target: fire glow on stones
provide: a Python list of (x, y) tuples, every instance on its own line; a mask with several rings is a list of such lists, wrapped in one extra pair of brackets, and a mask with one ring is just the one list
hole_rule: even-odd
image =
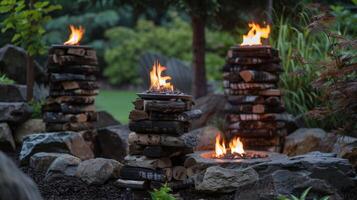
[(247, 34), (248, 35), (243, 35), (243, 41), (241, 44), (241, 46), (254, 45), (262, 45), (261, 39), (263, 38), (267, 39), (269, 37), (270, 31), (270, 26), (268, 25), (265, 27), (260, 27), (260, 25), (255, 23), (249, 23), (250, 30), (249, 31)]
[(64, 45), (79, 45), (80, 40), (83, 38), (83, 33), (84, 35), (85, 29), (81, 26), (80, 26), (77, 28), (73, 25), (68, 26), (70, 27), (71, 32), (69, 38), (65, 43), (64, 41)]
[(152, 69), (150, 72), (150, 91), (159, 92), (172, 92), (174, 91), (174, 87), (173, 86), (170, 82), (171, 78), (170, 76), (163, 76), (162, 74), (167, 68), (159, 63), (159, 61), (155, 61), (157, 62), (154, 62)]

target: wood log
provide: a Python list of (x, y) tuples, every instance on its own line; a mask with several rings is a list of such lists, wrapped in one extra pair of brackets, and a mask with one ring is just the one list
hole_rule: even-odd
[(287, 134), (287, 133), (286, 129), (243, 129), (245, 130), (239, 129), (241, 130), (235, 129), (231, 129), (229, 128), (226, 133), (226, 136), (230, 138), (231, 138), (234, 136), (238, 136), (242, 138), (270, 138), (276, 136), (286, 136)]
[(279, 96), (279, 98), (282, 94), (280, 90), (279, 89), (275, 89), (259, 90), (239, 90), (229, 89), (225, 89), (224, 91), (226, 95), (241, 95), (258, 96), (256, 95), (265, 96)]
[(183, 101), (164, 101), (148, 100), (144, 100), (144, 110), (148, 112), (154, 111), (153, 112), (172, 113), (183, 112), (191, 109), (191, 105), (190, 101), (185, 102)]
[(95, 100), (95, 96), (65, 96), (53, 97), (49, 96), (51, 97), (47, 97), (46, 102), (46, 104), (50, 105), (51, 104), (59, 104), (63, 103), (74, 104), (85, 104), (85, 105), (89, 104), (93, 104)]
[(278, 52), (277, 50), (270, 47), (248, 48), (247, 48), (239, 46), (240, 47), (233, 47), (227, 52), (227, 56), (228, 58), (243, 57), (249, 57), (268, 58), (273, 58), (278, 57)]
[(153, 158), (169, 157), (170, 158), (175, 156), (182, 155), (188, 153), (189, 153), (193, 150), (191, 149), (174, 147), (156, 146), (146, 146), (143, 151), (142, 154), (146, 156), (146, 157)]
[(179, 137), (170, 136), (170, 135), (149, 134), (140, 134), (133, 132), (129, 134), (128, 140), (129, 144), (146, 145), (154, 146), (159, 145), (165, 146), (182, 147), (188, 147), (188, 148), (196, 146), (198, 142), (198, 140), (197, 136), (188, 134), (185, 134)]
[(253, 82), (274, 83), (278, 82), (279, 78), (279, 77), (271, 73), (262, 71), (246, 70), (242, 70), (244, 71), (240, 71), (239, 73), (242, 79), (246, 82)]
[(53, 65), (57, 65), (61, 66), (66, 65), (94, 65), (94, 66), (98, 65), (98, 63), (97, 59), (92, 56), (86, 56), (82, 57), (70, 55), (60, 55), (52, 54), (54, 55), (49, 55), (48, 64)]
[(114, 182), (114, 185), (121, 188), (125, 188), (138, 189), (145, 190), (149, 188), (150, 186), (150, 185), (149, 181), (144, 180), (144, 181), (133, 180), (119, 179)]
[(264, 121), (262, 122), (269, 121), (283, 121), (288, 122), (293, 121), (293, 117), (291, 115), (284, 113), (278, 114), (272, 113), (268, 113), (270, 114), (228, 114), (227, 117), (229, 122), (251, 121)]
[(286, 124), (284, 123), (286, 122), (276, 121), (265, 122), (259, 121), (240, 121), (228, 125), (228, 128), (231, 129), (243, 129), (241, 130), (248, 129), (277, 129), (284, 128)]
[(223, 79), (225, 80), (237, 82), (243, 81), (243, 80), (240, 75), (239, 73), (233, 72), (224, 72), (223, 75)]
[(44, 112), (43, 115), (43, 121), (49, 123), (65, 123), (69, 122), (73, 123), (78, 122), (78, 123), (81, 122), (96, 121), (97, 119), (97, 113), (95, 112), (89, 112), (77, 114), (67, 114), (52, 112)]
[(82, 122), (80, 123), (46, 123), (46, 131), (80, 131), (84, 130), (93, 129), (94, 127), (93, 123), (87, 122)]
[(53, 73), (62, 73), (81, 74), (87, 74), (85, 75), (98, 74), (99, 72), (99, 68), (95, 66), (85, 65), (72, 65), (64, 66), (48, 65), (47, 68), (48, 68), (48, 72)]
[(174, 180), (166, 183), (162, 183), (154, 181), (151, 181), (150, 184), (150, 188), (153, 189), (158, 189), (165, 185), (172, 189), (174, 191), (179, 190), (186, 189), (194, 187), (194, 183), (191, 179), (187, 179), (183, 181), (176, 181)]
[(50, 76), (50, 81), (54, 82), (71, 81), (94, 81), (96, 80), (96, 76), (92, 75), (75, 74), (69, 73), (51, 73)]
[(120, 171), (120, 176), (122, 179), (139, 180), (146, 180), (162, 182), (166, 182), (171, 180), (172, 178), (172, 171), (171, 169), (167, 170), (159, 169), (155, 170), (144, 168), (137, 167), (123, 166)]
[(244, 104), (236, 105), (226, 104), (225, 107), (225, 111), (229, 113), (244, 113), (248, 114), (252, 113), (253, 114), (272, 113), (280, 113), (285, 111), (285, 108), (281, 106), (272, 106), (261, 104)]
[(278, 86), (276, 84), (272, 84), (258, 83), (230, 83), (229, 87), (233, 89), (246, 90), (263, 90), (275, 88)]
[(129, 144), (129, 155), (142, 155), (145, 148), (145, 146), (132, 144)]
[(149, 115), (147, 114), (148, 113), (142, 110), (132, 110), (129, 114), (129, 119), (134, 121), (147, 120), (149, 119)]
[(264, 103), (264, 97), (260, 96), (245, 96), (241, 95), (243, 96), (228, 96), (227, 98), (228, 102), (229, 102), (234, 105), (237, 104), (243, 104), (248, 103), (259, 104)]
[(181, 121), (188, 121), (200, 118), (202, 115), (202, 111), (198, 109), (194, 109), (196, 110), (192, 110), (181, 113), (178, 118)]
[(181, 114), (177, 113), (169, 113), (153, 112), (149, 112), (149, 119), (155, 121), (180, 121), (179, 116)]
[(46, 104), (42, 106), (42, 111), (47, 112), (60, 112), (66, 114), (77, 114), (87, 112), (95, 112), (95, 110), (96, 110), (94, 105), (86, 105), (82, 106), (78, 105), (71, 105), (63, 103), (59, 104)]
[(139, 167), (153, 169), (159, 169), (172, 167), (172, 163), (170, 159), (171, 158), (166, 157), (162, 158), (149, 158), (145, 156), (141, 155), (127, 155), (124, 160), (126, 165), (134, 167)]
[(77, 46), (59, 45), (55, 45), (57, 46), (53, 46), (49, 51), (49, 54), (55, 54), (59, 56), (68, 55), (82, 56), (86, 56), (96, 58), (96, 51), (93, 49), (87, 46)]
[(133, 121), (129, 122), (129, 129), (132, 131), (143, 133), (165, 134), (180, 135), (188, 131), (189, 127), (189, 124), (187, 123), (182, 122), (178, 121), (159, 121), (143, 120), (141, 121)]
[(55, 91), (54, 90), (50, 90), (49, 95), (53, 97), (66, 96), (94, 96), (99, 94), (99, 90), (91, 90), (75, 89), (77, 90), (63, 91), (59, 90)]
[(185, 167), (181, 166), (176, 166), (172, 168), (173, 179), (176, 180), (183, 181), (187, 179), (187, 172)]
[(265, 58), (247, 57), (236, 57), (234, 58), (228, 58), (227, 61), (228, 63), (244, 65), (258, 65), (274, 63), (280, 63), (281, 59), (277, 57), (273, 58)]
[(264, 71), (272, 73), (277, 75), (282, 72), (283, 72), (283, 69), (281, 65), (277, 63), (265, 63), (267, 64), (257, 65), (248, 65), (230, 64), (228, 68), (227, 70), (226, 68), (226, 72), (237, 73), (238, 71), (238, 73), (243, 70), (253, 70)]
[(136, 100), (132, 102), (134, 106), (135, 109), (138, 110), (144, 110), (144, 100), (140, 98), (137, 98)]
[(77, 89), (90, 90), (94, 90), (99, 88), (99, 84), (97, 82), (91, 81), (63, 81), (65, 82), (54, 83), (50, 84), (50, 90), (72, 90)]

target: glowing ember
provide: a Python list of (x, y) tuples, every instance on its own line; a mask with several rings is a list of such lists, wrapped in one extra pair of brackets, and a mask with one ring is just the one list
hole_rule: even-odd
[(261, 38), (268, 38), (270, 33), (270, 27), (268, 24), (264, 29), (262, 26), (261, 28), (259, 24), (252, 23), (249, 23), (250, 30), (249, 31), (247, 35), (243, 35), (243, 41), (241, 44), (241, 46), (250, 45), (262, 45)]
[(153, 66), (152, 70), (150, 72), (150, 91), (165, 92), (170, 91), (168, 92), (172, 92), (174, 90), (173, 85), (168, 81), (172, 80), (170, 76), (162, 76), (162, 71), (163, 73), (166, 69), (166, 67), (161, 65), (158, 61), (156, 61)]
[(81, 26), (80, 25), (77, 29), (75, 26), (71, 25), (70, 26), (71, 33), (69, 38), (65, 43), (64, 41), (64, 45), (79, 45), (79, 43), (82, 38), (85, 31), (85, 29)]
[(232, 139), (229, 143), (229, 149), (226, 148), (226, 143), (224, 139), (222, 138), (221, 134), (217, 134), (216, 136), (215, 151), (215, 155), (217, 158), (221, 158), (226, 156), (228, 154), (237, 154), (241, 156), (246, 153), (245, 152), (243, 147), (243, 143), (241, 142), (239, 137), (236, 137)]

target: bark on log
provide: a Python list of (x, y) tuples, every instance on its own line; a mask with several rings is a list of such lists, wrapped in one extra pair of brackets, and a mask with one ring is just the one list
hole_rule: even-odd
[(146, 112), (142, 110), (137, 110), (135, 109), (131, 111), (129, 115), (129, 119), (134, 121), (147, 120), (149, 119), (149, 117), (147, 113), (148, 112)]
[(172, 178), (172, 170), (162, 170), (164, 169), (154, 170), (145, 168), (133, 167), (127, 166), (123, 166), (120, 171), (120, 176), (122, 179), (139, 180), (146, 180), (162, 182), (170, 181)]
[(96, 112), (89, 112), (77, 114), (67, 114), (52, 112), (46, 112), (44, 113), (43, 114), (43, 118), (44, 122), (53, 123), (63, 123), (72, 122), (70, 123), (80, 122), (95, 121), (97, 120), (97, 116)]
[(260, 96), (245, 96), (241, 95), (243, 96), (228, 96), (228, 102), (230, 102), (232, 104), (239, 104), (250, 103), (259, 104), (264, 103), (264, 97)]
[(166, 157), (162, 158), (149, 158), (145, 156), (141, 155), (129, 155), (125, 157), (125, 164), (129, 166), (136, 167), (147, 168), (156, 170), (155, 169), (169, 168), (172, 167), (172, 163), (170, 159), (171, 158)]
[(244, 71), (240, 71), (240, 73), (239, 73), (242, 79), (246, 82), (253, 82), (274, 83), (278, 82), (279, 78), (279, 77), (271, 73), (262, 71), (246, 70), (242, 70)]
[(83, 122), (81, 123), (63, 123), (65, 124), (59, 123), (47, 123), (46, 126), (46, 131), (81, 131), (91, 129), (95, 128), (94, 127), (93, 123), (87, 122)]
[(285, 126), (285, 122), (275, 121), (268, 122), (256, 121), (240, 121), (228, 125), (228, 128), (231, 129), (242, 129), (240, 130), (249, 129), (277, 129), (284, 128)]
[(190, 148), (196, 146), (198, 141), (198, 140), (197, 136), (188, 134), (183, 135), (179, 137), (169, 136), (170, 135), (149, 134), (140, 134), (133, 132), (129, 134), (129, 136), (128, 140), (129, 144), (144, 145), (149, 145), (153, 146), (160, 145), (165, 146), (182, 147), (186, 147)]
[(256, 70), (269, 72), (274, 74), (278, 74), (284, 71), (281, 65), (276, 63), (266, 63), (262, 65), (249, 65), (231, 64), (226, 64), (225, 69), (226, 72), (231, 72), (235, 73), (239, 72), (243, 70)]
[(247, 90), (262, 90), (276, 88), (277, 86), (276, 84), (272, 84), (258, 83), (230, 83), (229, 87), (232, 89)]
[(172, 113), (183, 112), (191, 109), (191, 104), (189, 101), (185, 102), (181, 101), (161, 101), (149, 100), (145, 100), (144, 103), (144, 110), (148, 112), (153, 111), (153, 112)]
[(66, 65), (94, 65), (94, 66), (98, 65), (97, 59), (92, 56), (88, 56), (80, 57), (71, 55), (67, 55), (59, 56), (55, 54), (51, 55), (49, 55), (48, 64), (53, 65), (57, 65), (61, 66)]
[(293, 119), (291, 115), (285, 113), (277, 114), (273, 113), (273, 114), (268, 113), (270, 114), (228, 114), (227, 117), (229, 122), (251, 121), (284, 121), (288, 122), (293, 121)]
[(191, 120), (200, 118), (202, 114), (202, 111), (198, 109), (194, 109), (196, 110), (192, 110), (184, 112), (179, 115), (179, 120), (182, 121), (189, 121)]
[(249, 48), (239, 46), (230, 48), (227, 54), (228, 58), (243, 57), (249, 57), (268, 58), (274, 58), (279, 56), (277, 50), (267, 46), (265, 47), (253, 48)]
[(134, 106), (135, 109), (138, 110), (144, 110), (144, 100), (140, 98), (137, 98), (136, 100), (132, 102)]
[(144, 181), (130, 180), (123, 179), (119, 179), (115, 181), (114, 184), (115, 185), (121, 188), (129, 188), (134, 189), (147, 190), (150, 186), (149, 182), (145, 180)]
[(96, 81), (96, 76), (92, 75), (75, 74), (69, 73), (51, 73), (50, 76), (50, 81), (53, 82), (70, 81)]
[(142, 155), (145, 148), (145, 146), (132, 144), (129, 144), (129, 155)]
[(243, 80), (240, 75), (239, 73), (233, 72), (224, 72), (223, 75), (223, 79), (226, 80), (230, 81), (239, 82)]
[(60, 112), (66, 114), (77, 114), (87, 112), (95, 112), (95, 110), (96, 110), (94, 105), (86, 105), (82, 106), (78, 105), (70, 105), (62, 103), (63, 104), (46, 104), (42, 106), (42, 110), (45, 112)]
[(254, 96), (258, 95), (263, 96), (281, 96), (282, 94), (280, 90), (279, 89), (275, 89), (259, 90), (239, 90), (229, 89), (225, 89), (224, 91), (226, 95), (245, 95)]
[(54, 97), (65, 96), (94, 96), (99, 94), (99, 90), (89, 90), (77, 89), (75, 90), (65, 91), (57, 90), (59, 91), (50, 90), (50, 91), (49, 95)]
[(173, 179), (181, 181), (183, 181), (187, 179), (187, 172), (185, 167), (181, 166), (175, 166), (174, 168), (173, 166), (172, 173), (173, 175)]
[(189, 125), (188, 123), (177, 121), (161, 121), (141, 120), (143, 121), (130, 122), (129, 125), (129, 129), (136, 132), (143, 133), (166, 134), (179, 135), (184, 133), (188, 131)]
[(245, 129), (244, 130), (232, 129), (229, 128), (227, 132), (226, 133), (229, 138), (231, 138), (234, 136), (238, 136), (242, 138), (270, 138), (276, 136), (286, 136), (287, 134), (287, 133), (286, 129)]
[(226, 104), (225, 109), (226, 112), (231, 113), (239, 113), (254, 114), (273, 113), (280, 113), (285, 111), (284, 107), (280, 106), (272, 106), (261, 104), (244, 104), (236, 105)]
[(53, 73), (65, 73), (80, 74), (84, 74), (88, 75), (97, 74), (99, 73), (99, 68), (95, 66), (85, 65), (75, 65), (63, 66), (49, 65), (48, 68), (48, 72)]
[(65, 82), (55, 83), (50, 84), (50, 90), (72, 90), (76, 89), (91, 90), (95, 90), (99, 88), (99, 84), (97, 82), (91, 81), (63, 81)]
[(281, 59), (277, 57), (275, 58), (266, 58), (268, 59), (262, 58), (248, 57), (242, 58), (244, 57), (237, 57), (228, 59), (227, 60), (228, 63), (244, 65), (260, 65), (274, 63), (280, 63)]
[(93, 104), (95, 100), (95, 96), (61, 96), (57, 97), (48, 97), (46, 100), (46, 104), (59, 104), (63, 103), (74, 104)]

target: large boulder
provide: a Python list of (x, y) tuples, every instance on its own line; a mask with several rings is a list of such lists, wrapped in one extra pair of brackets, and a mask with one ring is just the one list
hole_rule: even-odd
[(94, 157), (94, 155), (91, 149), (86, 143), (79, 133), (73, 132), (61, 132), (43, 133), (30, 135), (24, 138), (22, 148), (20, 154), (20, 160), (22, 164), (27, 163), (32, 155), (39, 152), (46, 152), (67, 153), (76, 156), (83, 160), (90, 159)]
[(207, 126), (200, 128), (189, 131), (194, 135), (198, 135), (198, 142), (194, 149), (195, 150), (199, 151), (200, 150), (210, 150), (214, 149), (215, 142), (215, 138), (217, 134), (221, 133), (221, 131), (217, 128), (213, 126)]
[(35, 133), (42, 133), (46, 131), (45, 126), (45, 124), (42, 119), (29, 119), (17, 127), (16, 128), (14, 132), (14, 136), (16, 144), (17, 143), (22, 143), (23, 140), (25, 136), (31, 135)]
[(314, 151), (331, 152), (334, 144), (336, 140), (336, 136), (331, 133), (327, 133), (323, 130), (318, 128), (301, 128), (286, 137), (284, 148), (284, 154), (291, 156), (299, 155)]
[(217, 166), (208, 167), (201, 179), (198, 175), (195, 181), (195, 189), (198, 190), (212, 192), (234, 192), (237, 188), (245, 185), (254, 183), (258, 181), (259, 175), (254, 169), (250, 168), (241, 169), (237, 168), (238, 169), (232, 169), (224, 168)]
[(82, 180), (89, 184), (97, 185), (99, 184), (103, 184), (108, 180), (111, 178), (119, 178), (119, 175), (122, 164), (115, 160), (111, 159), (99, 158), (94, 158), (96, 159), (91, 159), (81, 162), (78, 167), (76, 172), (76, 176), (80, 178)]
[(29, 200), (41, 200), (42, 198), (36, 185), (31, 178), (26, 175), (19, 169), (17, 167), (13, 162), (13, 161), (8, 158), (0, 151), (0, 199)]
[(14, 151), (15, 149), (15, 144), (10, 128), (7, 123), (0, 123), (0, 150), (5, 151)]
[(32, 109), (27, 103), (21, 102), (9, 103), (11, 102), (0, 102), (0, 122), (7, 122), (13, 124), (18, 124), (23, 122), (30, 118), (32, 113)]
[(25, 102), (26, 100), (26, 85), (10, 84), (0, 84), (0, 102)]
[(31, 156), (29, 163), (29, 166), (34, 169), (41, 171), (47, 171), (49, 167), (55, 159), (66, 154), (58, 153), (52, 153), (40, 152)]
[[(26, 68), (27, 60), (26, 51), (22, 48), (10, 44), (8, 44), (3, 47), (4, 48), (0, 48), (0, 71), (4, 73), (10, 78), (16, 81), (17, 83), (22, 84), (26, 84)], [(44, 68), (40, 66), (37, 62), (33, 61), (34, 71), (34, 76), (35, 74), (34, 80), (37, 82), (44, 82), (46, 74)]]
[(116, 126), (111, 126), (104, 128), (98, 130), (97, 137), (98, 151), (98, 155), (101, 157), (113, 159), (120, 161), (122, 161), (127, 154), (128, 152), (128, 138), (130, 131), (127, 125), (120, 125)]
[(101, 111), (97, 112), (98, 119), (95, 123), (96, 130), (97, 129), (99, 129), (104, 128), (110, 126), (121, 125), (121, 123), (117, 120), (109, 113), (105, 111)]
[(65, 154), (54, 160), (46, 172), (45, 181), (50, 181), (66, 177), (70, 177), (75, 176), (75, 175), (77, 168), (81, 161), (82, 160), (78, 158), (71, 155)]

